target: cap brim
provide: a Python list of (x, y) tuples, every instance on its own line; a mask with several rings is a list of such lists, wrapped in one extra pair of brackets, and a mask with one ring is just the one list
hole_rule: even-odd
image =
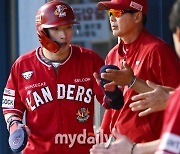
[(103, 10), (115, 9), (124, 10), (122, 9), (127, 9), (127, 6), (119, 5), (121, 4), (117, 3), (109, 1), (110, 2), (99, 2), (97, 5), (98, 9)]

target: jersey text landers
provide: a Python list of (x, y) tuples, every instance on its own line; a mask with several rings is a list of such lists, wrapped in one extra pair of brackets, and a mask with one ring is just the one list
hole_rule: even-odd
[[(67, 85), (67, 86), (64, 84), (57, 84), (57, 99), (60, 100), (66, 99), (69, 100), (74, 100), (79, 102), (90, 103), (92, 99), (92, 89), (90, 88), (86, 89), (86, 88), (82, 86), (78, 86), (71, 84)], [(40, 89), (41, 93), (40, 95), (37, 91), (29, 92), (28, 93), (28, 97), (26, 97), (26, 101), (32, 111), (33, 111), (38, 107), (46, 103), (52, 102), (54, 100), (52, 94), (52, 93), (49, 87), (47, 86)], [(77, 89), (76, 91), (74, 90)]]

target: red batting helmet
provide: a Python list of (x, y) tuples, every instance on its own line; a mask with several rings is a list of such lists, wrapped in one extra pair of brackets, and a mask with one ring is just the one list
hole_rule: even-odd
[(65, 2), (56, 0), (57, 1), (52, 1), (48, 2), (42, 6), (41, 6), (36, 15), (36, 24), (37, 32), (39, 39), (39, 40), (43, 47), (44, 47), (51, 52), (56, 52), (59, 50), (60, 46), (59, 44), (53, 41), (49, 38), (44, 30), (44, 28), (50, 28), (59, 26), (64, 25), (73, 24), (77, 24), (78, 22), (76, 21), (73, 9), (66, 3)]

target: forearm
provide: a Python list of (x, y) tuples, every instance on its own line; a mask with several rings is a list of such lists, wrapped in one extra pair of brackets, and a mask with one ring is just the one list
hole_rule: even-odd
[(169, 87), (165, 86), (161, 86), (164, 90), (170, 94), (176, 89)]
[(154, 154), (154, 152), (155, 152), (160, 141), (159, 138), (158, 140), (150, 141), (152, 142), (140, 143), (136, 144), (136, 145), (133, 151), (133, 154)]
[(14, 113), (8, 113), (4, 115), (7, 126), (8, 131), (10, 131), (10, 128), (14, 123), (19, 122), (17, 123), (22, 123), (22, 118), (20, 118), (20, 116), (18, 114)]
[(136, 77), (136, 82), (134, 84), (131, 88), (138, 93), (142, 93), (147, 92), (152, 90), (152, 88), (150, 88), (144, 80), (137, 78)]
[(10, 117), (14, 115), (15, 116), (20, 116), (18, 114), (14, 113), (8, 113), (4, 115), (5, 120), (7, 123), (7, 121)]
[[(134, 84), (131, 88), (138, 93), (144, 93), (150, 91), (154, 90), (148, 86), (146, 82), (146, 81), (143, 80), (139, 78), (136, 78), (136, 82)], [(161, 86), (164, 90), (170, 94), (171, 93), (174, 91), (174, 88), (169, 87), (165, 86)]]

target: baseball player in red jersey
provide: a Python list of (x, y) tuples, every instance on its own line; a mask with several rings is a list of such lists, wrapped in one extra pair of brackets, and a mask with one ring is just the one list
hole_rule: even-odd
[(156, 152), (156, 154), (180, 154), (180, 128), (179, 124), (180, 112), (180, 86), (178, 87), (170, 97), (168, 101), (167, 109), (165, 112), (165, 116), (163, 124), (163, 128), (161, 134), (162, 134), (160, 139), (161, 141)]
[[(10, 132), (10, 137), (9, 141), (11, 148), (14, 152), (20, 152), (24, 147), (23, 154), (56, 154), (63, 153), (72, 154), (79, 153), (88, 154), (90, 148), (96, 141), (92, 141), (93, 129), (94, 107), (94, 95), (101, 104), (104, 96), (102, 88), (98, 86), (93, 76), (93, 72), (99, 72), (100, 67), (104, 64), (103, 59), (98, 56), (94, 51), (78, 46), (74, 45), (70, 43), (73, 32), (73, 24), (78, 24), (75, 18), (72, 8), (64, 2), (60, 1), (52, 1), (43, 5), (38, 11), (36, 17), (36, 24), (39, 40), (42, 46), (27, 53), (19, 57), (13, 65), (6, 86), (4, 90), (2, 106), (8, 128)], [(22, 124), (22, 119), (25, 112), (26, 125)], [(108, 107), (104, 102), (103, 107)], [(29, 135), (26, 142), (27, 132)], [(23, 134), (18, 136), (18, 133)]]
[[(179, 123), (180, 113), (180, 84), (179, 86), (170, 97), (168, 101), (167, 109), (165, 112), (165, 116), (163, 124), (163, 128), (161, 134), (160, 143), (157, 150), (156, 154), (180, 154), (180, 127)], [(170, 16), (170, 28), (173, 33), (173, 39), (175, 46), (175, 47), (177, 54), (179, 57), (180, 59), (180, 15), (179, 17), (180, 11), (180, 0), (178, 0), (174, 3)]]
[[(144, 27), (145, 26), (147, 11), (147, 0), (111, 0), (113, 1), (101, 2), (98, 3), (98, 8), (108, 11), (111, 27), (114, 35), (120, 37), (120, 43), (115, 46), (108, 54), (106, 58), (106, 64), (113, 64), (119, 67), (119, 68), (123, 68), (123, 60), (126, 60), (126, 62), (133, 70), (134, 74), (130, 76), (129, 75), (121, 77), (121, 73), (118, 77), (118, 73), (123, 71), (114, 71), (109, 70), (103, 77), (106, 79), (113, 81), (113, 83), (117, 83), (123, 87), (124, 101), (125, 103), (122, 109), (118, 111), (112, 110), (106, 110), (105, 115), (102, 124), (102, 128), (106, 134), (106, 132), (111, 132), (114, 127), (116, 127), (117, 131), (130, 138), (134, 142), (145, 142), (157, 139), (159, 138), (162, 126), (163, 116), (164, 112), (153, 113), (149, 115), (142, 117), (138, 117), (138, 112), (132, 112), (129, 106), (132, 102), (131, 97), (137, 94), (135, 91), (139, 91), (138, 87), (136, 80), (137, 77), (144, 80), (149, 80), (157, 84), (159, 84), (174, 88), (176, 88), (180, 82), (179, 83), (180, 73), (180, 69), (179, 71), (180, 64), (178, 59), (171, 47), (163, 41), (149, 33)], [(110, 116), (106, 116), (107, 113)]]

